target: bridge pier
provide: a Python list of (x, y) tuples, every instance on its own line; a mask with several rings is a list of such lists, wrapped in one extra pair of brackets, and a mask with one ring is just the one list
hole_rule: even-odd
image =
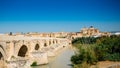
[(31, 55), (30, 60), (30, 64), (32, 64), (34, 62), (38, 63), (36, 64), (38, 65), (47, 64), (48, 62), (48, 60), (47, 53), (43, 52), (32, 52)]

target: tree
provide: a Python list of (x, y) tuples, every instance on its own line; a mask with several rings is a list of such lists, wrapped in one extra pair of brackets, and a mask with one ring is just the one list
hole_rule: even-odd
[(9, 35), (12, 35), (12, 32), (10, 32)]

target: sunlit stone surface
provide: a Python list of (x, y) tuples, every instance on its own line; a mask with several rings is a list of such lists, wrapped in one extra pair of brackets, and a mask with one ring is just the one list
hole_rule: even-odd
[(50, 57), (56, 56), (56, 55), (60, 49), (61, 50), (64, 46), (68, 46), (70, 44), (70, 40), (69, 40), (65, 38), (59, 38), (43, 37), (37, 37), (21, 36), (6, 36), (2, 35), (1, 37), (0, 35), (0, 61), (1, 65), (0, 65), (2, 68), (6, 67), (4, 68), (29, 68), (30, 66), (33, 62), (37, 62), (38, 65), (44, 64), (48, 64), (49, 63), (48, 58), (48, 57), (52, 56)]

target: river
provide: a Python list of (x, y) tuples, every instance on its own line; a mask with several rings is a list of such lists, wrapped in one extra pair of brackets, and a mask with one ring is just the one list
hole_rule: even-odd
[(49, 59), (49, 63), (45, 65), (38, 66), (32, 67), (30, 68), (73, 68), (70, 66), (71, 62), (70, 59), (71, 57), (74, 53), (73, 49), (71, 48), (73, 47), (66, 47), (62, 49), (61, 49), (55, 57), (49, 57), (48, 61)]

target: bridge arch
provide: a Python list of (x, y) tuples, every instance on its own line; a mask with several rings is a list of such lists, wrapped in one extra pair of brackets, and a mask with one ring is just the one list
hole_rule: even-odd
[(6, 54), (2, 45), (0, 45), (0, 60), (6, 60)]
[(44, 43), (44, 47), (47, 47), (47, 43)]
[(0, 60), (1, 60), (3, 56), (1, 52), (0, 53)]
[(22, 45), (19, 50), (18, 55), (18, 56), (23, 57), (25, 57), (27, 52), (28, 52), (28, 49), (26, 45)]
[(55, 44), (55, 41), (53, 39), (53, 44)]
[(35, 50), (39, 50), (40, 47), (39, 44), (36, 44), (35, 46)]

